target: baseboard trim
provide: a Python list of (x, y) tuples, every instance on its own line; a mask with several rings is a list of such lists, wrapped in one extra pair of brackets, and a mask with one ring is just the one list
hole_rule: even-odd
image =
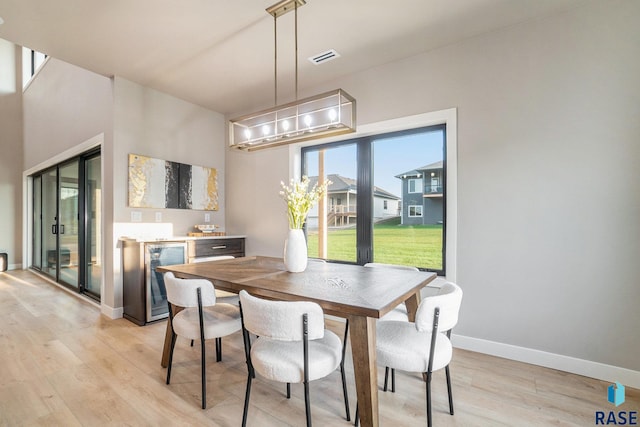
[(123, 307), (115, 308), (102, 304), (100, 308), (101, 308), (101, 313), (111, 319), (118, 319), (123, 317)]
[(633, 388), (640, 389), (640, 371), (636, 371), (619, 367), (557, 354), (496, 342), (475, 338), (453, 334), (452, 341), (454, 347), (527, 363), (563, 371), (588, 377), (594, 378), (612, 383), (616, 381)]

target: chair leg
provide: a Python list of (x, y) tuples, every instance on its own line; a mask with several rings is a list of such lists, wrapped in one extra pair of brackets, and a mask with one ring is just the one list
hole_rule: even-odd
[(387, 385), (388, 385), (389, 367), (385, 367), (385, 375), (383, 391), (385, 391), (386, 392), (388, 388)]
[(286, 390), (287, 394), (286, 395), (287, 399), (290, 399), (291, 395), (291, 385), (292, 384), (288, 383), (286, 385)]
[(359, 423), (359, 407), (357, 402), (356, 406), (355, 417), (355, 421), (354, 423), (355, 427), (358, 427)]
[(432, 373), (428, 372), (427, 375), (426, 384), (426, 388), (427, 420), (427, 426), (430, 427), (432, 426), (432, 418), (431, 397), (431, 387), (430, 389)]
[(343, 360), (340, 365), (342, 381), (343, 392), (345, 405), (346, 416), (346, 420), (349, 421), (351, 420), (348, 396), (345, 373), (344, 364), (344, 360)]
[(219, 362), (222, 360), (222, 338), (220, 337), (215, 339), (216, 345), (216, 361)]
[(169, 356), (167, 373), (166, 384), (170, 384), (171, 371), (172, 367), (172, 362), (173, 354), (175, 346), (176, 338), (176, 334), (172, 332), (171, 339), (170, 352)]
[(202, 339), (201, 346), (201, 368), (202, 390), (202, 409), (206, 409), (206, 367), (205, 360), (206, 362), (205, 351), (205, 343)]
[(311, 420), (310, 403), (309, 388), (309, 384), (306, 380), (304, 383), (305, 405), (306, 417), (306, 423), (307, 427), (311, 427), (312, 425)]
[(394, 393), (395, 393), (395, 368), (392, 368), (391, 371), (391, 384), (392, 382), (391, 388), (391, 392)]
[(343, 341), (342, 356), (340, 365), (342, 381), (344, 400), (345, 402), (346, 418), (347, 422), (351, 420), (350, 413), (347, 386), (346, 384), (345, 369), (344, 365), (348, 334), (349, 324), (348, 318), (346, 321), (345, 330)]
[(452, 393), (451, 381), (449, 365), (447, 365), (445, 369), (447, 384), (448, 394), (449, 400), (450, 414), (454, 416), (454, 411)]
[(253, 375), (249, 372), (247, 379), (247, 383), (245, 397), (244, 409), (243, 412), (242, 427), (246, 426), (248, 412), (249, 402), (250, 396), (251, 386)]

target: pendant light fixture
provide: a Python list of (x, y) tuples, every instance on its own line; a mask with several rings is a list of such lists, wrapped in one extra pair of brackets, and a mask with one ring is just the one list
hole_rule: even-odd
[[(304, 99), (298, 100), (298, 52), (297, 9), (306, 4), (306, 0), (283, 0), (265, 10), (274, 18), (274, 77), (275, 107), (233, 119), (229, 121), (230, 146), (236, 148), (250, 151), (304, 141), (354, 132), (356, 128), (356, 100), (340, 88)], [(295, 12), (295, 101), (278, 106), (277, 51), (277, 18), (291, 11)]]

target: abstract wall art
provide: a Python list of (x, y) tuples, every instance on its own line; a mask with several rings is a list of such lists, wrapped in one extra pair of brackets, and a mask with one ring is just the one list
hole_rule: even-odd
[(135, 154), (129, 154), (129, 207), (166, 208), (218, 211), (217, 173), (216, 169), (163, 160)]

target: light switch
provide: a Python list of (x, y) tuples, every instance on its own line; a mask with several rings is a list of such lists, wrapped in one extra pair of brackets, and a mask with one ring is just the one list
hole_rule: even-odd
[(134, 222), (141, 222), (142, 220), (142, 213), (139, 211), (132, 211), (131, 214), (131, 221)]
[(205, 213), (204, 216), (204, 221), (205, 223), (209, 223), (211, 219), (209, 213)]
[(155, 221), (158, 222), (162, 222), (162, 212), (156, 212), (155, 215)]

